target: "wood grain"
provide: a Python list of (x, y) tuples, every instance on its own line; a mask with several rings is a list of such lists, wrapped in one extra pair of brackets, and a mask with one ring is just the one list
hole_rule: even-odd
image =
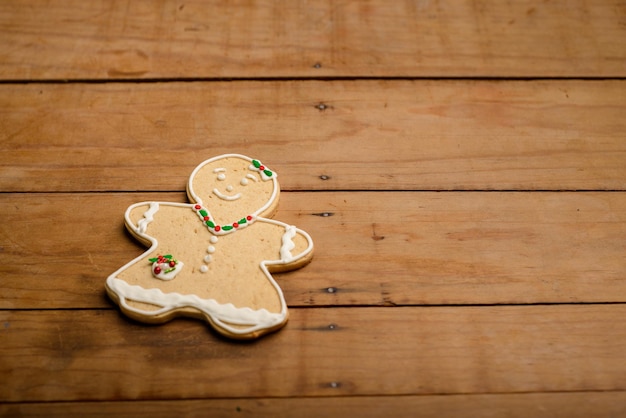
[(0, 405), (0, 416), (12, 416), (81, 418), (85, 417), (150, 418), (180, 416), (195, 418), (210, 416), (215, 418), (228, 417), (300, 417), (304, 418), (357, 416), (364, 418), (379, 418), (383, 416), (398, 418), (432, 418), (466, 416), (469, 410), (473, 416), (492, 418), (505, 416), (511, 418), (568, 418), (617, 417), (626, 415), (626, 392), (612, 392), (537, 393), (521, 394), (383, 396), (283, 398), (177, 400), (173, 401), (74, 402), (42, 403), (21, 403)]
[(257, 2), (182, 1), (166, 0), (155, 5), (141, 0), (93, 1), (67, 0), (59, 1), (30, 0), (26, 1), (4, 1), (0, 6), (0, 77), (6, 80), (69, 79), (271, 77), (403, 76), (542, 77), (621, 77), (625, 75), (626, 8), (620, 0), (595, 2), (562, 0), (546, 2), (456, 1), (402, 1), (389, 5), (385, 0), (316, 2), (267, 1)]
[[(580, 303), (626, 302), (626, 193), (576, 192), (533, 193), (459, 192), (435, 193), (380, 192), (318, 193), (283, 193), (276, 218), (304, 229), (311, 234), (316, 248), (313, 262), (304, 269), (276, 276), (290, 306), (389, 305)], [(130, 204), (148, 200), (185, 202), (184, 193), (28, 194), (0, 194), (0, 210), (6, 221), (0, 225), (0, 246), (3, 256), (13, 261), (1, 265), (0, 307), (7, 309), (92, 308), (113, 307), (104, 294), (104, 280), (119, 267), (140, 254), (144, 250), (123, 228), (123, 213)]]
[[(0, 6), (0, 252), (0, 416), (158, 416), (441, 417), (613, 417), (626, 415), (626, 58), (626, 5), (625, 1), (371, 0), (298, 1), (278, 0), (94, 0), (1, 0)], [(184, 187), (193, 166), (211, 156), (236, 151), (260, 159), (278, 172), (283, 192), (277, 218), (310, 231), (316, 245), (314, 261), (304, 269), (277, 276), (290, 308), (290, 321), (283, 330), (251, 343), (227, 342), (198, 320), (178, 319), (160, 326), (148, 326), (125, 318), (104, 294), (104, 278), (143, 250), (122, 227), (125, 207), (140, 200), (185, 201)]]
[(316, 81), (129, 84), (0, 85), (0, 191), (183, 191), (192, 167), (211, 156), (240, 151), (266, 162), (278, 172), (284, 190), (626, 190), (626, 117), (626, 81), (613, 81), (385, 81), (376, 80), (324, 82)]
[(7, 401), (138, 400), (212, 398), (438, 394), (594, 391), (624, 391), (626, 387), (626, 323), (622, 320), (626, 312), (626, 305), (590, 306), (445, 307), (293, 309), (290, 321), (282, 331), (250, 344), (222, 341), (198, 321), (178, 320), (157, 328), (129, 322), (114, 311), (0, 311), (0, 319), (3, 344), (0, 348), (0, 399)]

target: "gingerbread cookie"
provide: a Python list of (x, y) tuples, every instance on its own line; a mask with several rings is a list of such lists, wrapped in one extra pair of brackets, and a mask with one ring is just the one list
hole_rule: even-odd
[(191, 203), (145, 202), (130, 205), (125, 214), (125, 224), (130, 233), (149, 248), (145, 253), (126, 264), (106, 279), (106, 291), (128, 317), (150, 323), (161, 323), (180, 315), (205, 319), (221, 334), (234, 338), (254, 338), (282, 327), (287, 322), (288, 312), (282, 291), (270, 273), (298, 269), (312, 260), (313, 244), (309, 234), (295, 227), (270, 218), (276, 212), (280, 190), (276, 173), (260, 162), (242, 155), (228, 154), (205, 160), (192, 171), (187, 187), (187, 194)]

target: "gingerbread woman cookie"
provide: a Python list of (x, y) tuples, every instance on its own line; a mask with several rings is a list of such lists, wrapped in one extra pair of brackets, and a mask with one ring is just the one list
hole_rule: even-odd
[(131, 205), (125, 213), (125, 224), (130, 233), (149, 248), (145, 253), (126, 264), (106, 279), (106, 291), (128, 317), (150, 323), (161, 323), (180, 315), (206, 319), (220, 334), (239, 339), (254, 338), (282, 327), (287, 322), (288, 312), (282, 291), (270, 273), (298, 269), (312, 260), (313, 244), (309, 234), (295, 227), (269, 218), (276, 212), (280, 190), (276, 173), (257, 160), (239, 154), (227, 154), (204, 161), (193, 170), (187, 186), (189, 204), (168, 202), (144, 202)]

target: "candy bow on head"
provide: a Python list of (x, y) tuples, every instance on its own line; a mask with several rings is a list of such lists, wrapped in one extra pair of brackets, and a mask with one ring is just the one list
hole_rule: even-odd
[(269, 169), (265, 166), (258, 160), (257, 160), (252, 159), (252, 163), (249, 167), (250, 170), (259, 172), (261, 176), (262, 180), (266, 181), (271, 179), (277, 177), (277, 174)]

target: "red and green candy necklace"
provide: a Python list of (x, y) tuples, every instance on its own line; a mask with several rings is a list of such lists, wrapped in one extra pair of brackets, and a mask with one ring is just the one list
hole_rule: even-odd
[(221, 225), (215, 224), (209, 215), (207, 210), (199, 204), (195, 204), (193, 208), (196, 212), (205, 225), (207, 226), (209, 230), (215, 234), (222, 234), (230, 232), (233, 232), (242, 227), (244, 227), (254, 222), (255, 218), (253, 215), (248, 215), (242, 218), (237, 221), (230, 224), (225, 224)]

